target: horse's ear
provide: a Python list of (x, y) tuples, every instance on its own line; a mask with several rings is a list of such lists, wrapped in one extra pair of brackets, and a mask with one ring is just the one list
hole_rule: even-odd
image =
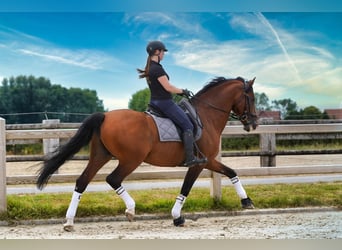
[(255, 76), (253, 79), (249, 81), (249, 86), (252, 87), (256, 78)]

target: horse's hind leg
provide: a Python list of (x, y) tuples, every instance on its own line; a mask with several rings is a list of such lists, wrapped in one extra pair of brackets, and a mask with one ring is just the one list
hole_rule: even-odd
[(125, 214), (127, 218), (129, 221), (133, 221), (133, 220), (135, 213), (135, 202), (133, 199), (121, 184), (123, 180), (139, 166), (142, 161), (133, 159), (133, 161), (124, 163), (120, 162), (116, 169), (109, 175), (108, 175), (106, 179), (107, 183), (111, 186), (124, 202), (126, 207)]
[(105, 165), (112, 157), (109, 153), (105, 148), (97, 136), (94, 136), (92, 140), (91, 147), (90, 158), (86, 168), (77, 180), (76, 183), (74, 192), (66, 214), (66, 219), (67, 221), (64, 225), (64, 230), (69, 231), (73, 231), (74, 220), (80, 199), (82, 194), (85, 190), (89, 183), (93, 178), (101, 167)]

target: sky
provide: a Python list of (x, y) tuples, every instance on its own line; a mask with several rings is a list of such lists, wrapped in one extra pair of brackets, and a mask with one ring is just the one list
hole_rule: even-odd
[(128, 108), (128, 103), (133, 94), (147, 86), (145, 80), (138, 79), (136, 68), (144, 68), (147, 59), (146, 44), (152, 40), (162, 40), (169, 50), (161, 63), (169, 74), (171, 84), (181, 88), (187, 88), (195, 93), (214, 77), (219, 76), (230, 78), (241, 76), (249, 79), (256, 77), (254, 91), (266, 94), (270, 100), (291, 99), (301, 108), (313, 105), (323, 110), (327, 108), (342, 108), (342, 34), (339, 27), (342, 22), (342, 12), (316, 12), (208, 11), (191, 12), (173, 11), (93, 11), (64, 11), (52, 12), (42, 11), (8, 12), (0, 10), (0, 80), (13, 76), (24, 75), (42, 76), (50, 79), (52, 84), (59, 84), (65, 87), (77, 87), (95, 90), (107, 110)]

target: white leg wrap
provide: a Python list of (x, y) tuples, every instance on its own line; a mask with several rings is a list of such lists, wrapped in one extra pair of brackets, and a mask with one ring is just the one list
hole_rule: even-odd
[(74, 190), (71, 201), (68, 208), (66, 215), (68, 221), (69, 223), (71, 219), (73, 222), (74, 217), (75, 217), (79, 202), (80, 202), (81, 196), (82, 194), (75, 191)]
[(185, 204), (186, 197), (181, 194), (176, 198), (176, 200), (171, 212), (173, 219), (176, 219), (180, 217), (181, 215), (181, 210), (183, 206), (184, 202)]
[(238, 195), (241, 199), (243, 199), (247, 198), (247, 196), (246, 192), (241, 183), (241, 181), (240, 181), (238, 176), (237, 176), (233, 178), (231, 178), (232, 185), (233, 184), (236, 191)]
[(119, 188), (115, 190), (117, 194), (121, 197), (125, 204), (127, 209), (130, 211), (134, 211), (135, 207), (135, 201), (133, 199), (125, 189), (121, 186)]

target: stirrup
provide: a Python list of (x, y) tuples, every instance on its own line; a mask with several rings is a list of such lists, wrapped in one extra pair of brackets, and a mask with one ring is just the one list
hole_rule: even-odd
[(206, 163), (208, 162), (207, 158), (203, 157), (205, 158), (199, 158), (195, 157), (191, 160), (186, 162), (184, 162), (183, 166), (190, 167), (197, 165), (201, 165)]

